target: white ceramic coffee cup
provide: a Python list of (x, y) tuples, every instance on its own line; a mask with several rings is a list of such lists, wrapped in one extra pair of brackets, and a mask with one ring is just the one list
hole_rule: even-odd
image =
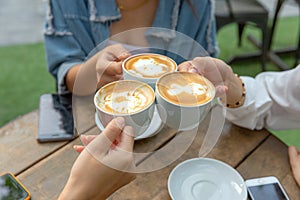
[[(155, 85), (159, 77), (166, 73), (177, 71), (178, 66), (174, 60), (164, 55), (152, 53), (142, 53), (140, 54), (136, 54), (131, 56), (124, 60), (122, 64), (123, 74), (124, 80), (135, 80), (143, 82), (149, 84), (155, 91)], [(130, 69), (133, 64), (131, 64), (131, 63), (133, 59), (138, 59), (139, 62), (135, 62), (137, 66), (137, 70), (134, 70)], [(162, 70), (163, 68), (167, 68), (171, 68), (166, 71)], [(157, 59), (158, 62), (154, 60), (152, 59)], [(157, 63), (160, 61), (161, 61), (161, 63)], [(148, 70), (145, 69), (148, 68)]]
[[(215, 96), (215, 88), (213, 84), (209, 80), (204, 77), (194, 73), (186, 72), (174, 72), (163, 75), (159, 78), (156, 84), (156, 89), (155, 93), (158, 112), (163, 122), (170, 127), (177, 130), (190, 130), (198, 127), (201, 122), (205, 117), (211, 108), (212, 102)], [(208, 96), (211, 96), (203, 102), (196, 102), (196, 98), (194, 103), (189, 104), (181, 102), (173, 102), (169, 99), (166, 96), (162, 95), (162, 89), (164, 82), (170, 84), (179, 80), (183, 81), (188, 85), (192, 83), (188, 79), (184, 79), (189, 76), (193, 76), (193, 79), (200, 80), (204, 82), (207, 88)], [(186, 100), (183, 97), (182, 100)]]
[[(134, 137), (140, 136), (149, 126), (154, 113), (155, 105), (155, 97), (154, 90), (148, 85), (142, 82), (131, 80), (119, 80), (121, 81), (116, 81), (108, 84), (99, 89), (96, 93), (94, 97), (94, 102), (96, 109), (97, 115), (104, 128), (113, 118), (122, 117), (125, 119), (125, 123), (133, 128), (134, 132)], [(129, 93), (131, 94), (137, 91), (138, 93), (140, 88), (145, 92), (146, 98), (150, 98), (147, 102), (144, 107), (139, 109), (132, 112), (123, 113), (114, 111), (110, 111), (102, 106), (105, 101), (103, 98), (106, 94), (111, 92), (107, 91), (113, 89), (113, 93), (111, 98), (117, 98), (118, 90), (120, 87), (127, 88)], [(127, 104), (121, 104), (125, 108), (129, 108), (131, 101)], [(111, 103), (111, 108), (118, 104)], [(123, 98), (125, 96), (120, 94), (119, 97)]]

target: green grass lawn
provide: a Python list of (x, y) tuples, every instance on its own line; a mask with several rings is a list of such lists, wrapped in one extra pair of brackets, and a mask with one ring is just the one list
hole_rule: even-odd
[(44, 48), (44, 44), (40, 43), (39, 44), (23, 45), (3, 47), (0, 48), (0, 71), (1, 69), (0, 78), (0, 127), (9, 121), (17, 117), (35, 109), (38, 107), (39, 97), (41, 94), (55, 91), (55, 82), (51, 75), (47, 72)]
[[(0, 127), (18, 116), (38, 108), (39, 96), (44, 93), (50, 93), (55, 91), (55, 82), (51, 75), (47, 72), (44, 48), (44, 43), (37, 43), (39, 44), (20, 45), (4, 47), (0, 47)], [(234, 55), (239, 54), (256, 51), (256, 48), (246, 39), (246, 35), (250, 33), (260, 38), (260, 32), (256, 29), (252, 27), (247, 27), (243, 40), (243, 45), (241, 48), (237, 48), (237, 30), (235, 25), (229, 25), (218, 31), (218, 40), (221, 51), (219, 58), (225, 60)], [(280, 19), (274, 37), (273, 49), (274, 48), (286, 47), (297, 43), (299, 21), (298, 17), (292, 17)], [(233, 70), (240, 75), (245, 75), (254, 76), (262, 71), (259, 61), (254, 60), (250, 62), (243, 62), (232, 65)], [(282, 58), (291, 66), (294, 61), (294, 56), (286, 56)], [(267, 70), (277, 71), (279, 68), (268, 62)], [(294, 141), (300, 141), (300, 137), (291, 139)], [(296, 137), (294, 133), (292, 137)]]
[[(218, 32), (218, 40), (220, 51), (219, 58), (225, 60), (235, 55), (258, 51), (256, 48), (251, 42), (249, 42), (246, 37), (250, 33), (260, 40), (261, 36), (261, 32), (256, 28), (252, 26), (248, 26), (243, 35), (242, 47), (238, 48), (238, 42), (237, 38), (238, 34), (236, 25), (230, 25), (226, 26)], [(273, 40), (272, 49), (278, 49), (296, 45), (298, 41), (299, 33), (299, 17), (286, 17), (278, 20), (276, 32), (275, 30)], [(241, 75), (245, 75), (254, 76), (261, 72), (261, 66), (259, 60), (254, 60), (250, 62), (240, 62), (232, 65), (233, 70), (237, 73)], [(295, 63), (295, 55), (287, 55), (281, 58), (291, 67)], [(273, 63), (267, 62), (267, 71), (278, 71), (279, 69)]]

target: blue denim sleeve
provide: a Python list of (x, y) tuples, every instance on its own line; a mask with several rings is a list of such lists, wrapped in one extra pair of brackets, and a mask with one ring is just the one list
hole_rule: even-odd
[(201, 22), (199, 28), (198, 27), (198, 32), (195, 39), (197, 41), (201, 44), (202, 43), (206, 50), (209, 55), (214, 57), (218, 55), (219, 49), (218, 50), (216, 27), (215, 14), (214, 16), (215, 10), (215, 5), (214, 0), (206, 0), (208, 1), (203, 1), (201, 6), (204, 6), (204, 9), (201, 10), (204, 12), (198, 13), (200, 18), (201, 18)]
[(63, 14), (60, 9), (59, 3), (55, 0), (49, 1), (49, 2), (45, 27), (44, 39), (45, 43), (46, 56), (48, 71), (56, 78), (59, 93), (67, 93), (68, 91), (65, 85), (65, 76), (69, 69), (78, 64), (82, 63), (86, 56), (79, 43), (76, 39), (71, 31), (68, 27), (65, 21)]
[[(206, 40), (207, 44), (207, 49), (206, 49), (209, 55), (213, 57), (217, 57), (219, 53), (219, 50), (216, 35), (216, 25), (214, 17), (210, 20), (212, 20), (210, 24), (207, 28)], [(197, 41), (197, 38), (196, 39)]]
[[(189, 60), (199, 56), (216, 56), (218, 52), (216, 33), (216, 25), (214, 13), (214, 0), (204, 0), (200, 1), (196, 0), (192, 0), (190, 6), (185, 0), (183, 3), (180, 10), (179, 15), (177, 26), (177, 31), (187, 35), (192, 40), (196, 43), (194, 44), (190, 44), (191, 48), (190, 53), (186, 48), (181, 50), (183, 55), (187, 54), (188, 61)], [(180, 45), (183, 46), (188, 46), (186, 45)]]

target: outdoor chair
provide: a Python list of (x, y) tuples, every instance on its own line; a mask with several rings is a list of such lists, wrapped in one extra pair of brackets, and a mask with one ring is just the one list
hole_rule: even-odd
[(228, 62), (229, 64), (240, 59), (251, 58), (255, 56), (260, 58), (262, 69), (264, 72), (266, 63), (268, 50), (268, 21), (269, 13), (267, 9), (259, 2), (255, 0), (215, 0), (216, 5), (216, 9), (215, 13), (216, 19), (217, 30), (219, 30), (226, 25), (232, 23), (236, 23), (238, 26), (238, 46), (242, 45), (242, 37), (244, 29), (246, 25), (251, 24), (255, 26), (260, 29), (262, 34), (261, 49), (258, 53), (254, 53), (255, 55), (250, 54), (244, 55), (237, 55)]
[(273, 41), (272, 42), (273, 35), (275, 31), (277, 23), (277, 20), (279, 16), (279, 13), (284, 3), (289, 1), (293, 1), (298, 5), (299, 11), (299, 17), (300, 15), (300, 0), (278, 0), (277, 5), (275, 9), (275, 13), (273, 18), (273, 22), (270, 31), (269, 35), (268, 48), (268, 56), (269, 60), (273, 62), (276, 65), (282, 70), (287, 70), (290, 68), (284, 61), (283, 63), (282, 59), (278, 56), (286, 54), (295, 53), (295, 61), (294, 66), (291, 67), (297, 66), (300, 59), (300, 17), (299, 20), (298, 42), (299, 43), (294, 46), (280, 49), (271, 50)]
[[(297, 64), (300, 64), (299, 62), (300, 60), (300, 18), (299, 21), (299, 28), (298, 35), (299, 33), (298, 40), (298, 45), (296, 51), (296, 55), (295, 66), (297, 66)], [(300, 0), (296, 0), (297, 4), (298, 2), (299, 12), (299, 17), (300, 15)]]

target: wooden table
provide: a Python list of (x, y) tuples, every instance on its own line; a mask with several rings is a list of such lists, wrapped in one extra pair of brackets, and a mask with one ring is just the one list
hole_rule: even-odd
[[(68, 142), (47, 143), (41, 144), (36, 141), (37, 128), (38, 124), (38, 111), (33, 111), (12, 121), (0, 129), (0, 173), (9, 171), (15, 174), (24, 184), (32, 194), (32, 199), (56, 199), (61, 191), (67, 180), (71, 167), (78, 155), (71, 147), (76, 144), (82, 144), (78, 138)], [(287, 146), (273, 136), (267, 130), (256, 131), (252, 131), (232, 125), (230, 122), (226, 121), (221, 136), (213, 149), (206, 157), (218, 159), (227, 163), (239, 171), (244, 179), (263, 176), (274, 175), (280, 180), (289, 195), (291, 199), (300, 199), (300, 191), (295, 182), (292, 175), (288, 159)], [(125, 199), (149, 199), (153, 200), (170, 199), (168, 192), (167, 185), (168, 175), (175, 166), (181, 162), (188, 159), (198, 157), (198, 153), (205, 133), (209, 123), (210, 118), (206, 117), (199, 128), (197, 136), (191, 145), (180, 158), (168, 166), (156, 171), (140, 174), (138, 175), (136, 180), (122, 188), (113, 195), (112, 199), (122, 200)], [(177, 135), (174, 130), (164, 127), (157, 135), (147, 139), (141, 140), (135, 142), (135, 152), (147, 152), (158, 149), (174, 140), (174, 137), (184, 136), (182, 133)], [(100, 132), (93, 122), (93, 126), (83, 128), (86, 134), (97, 134)], [(94, 110), (91, 108), (91, 113), (84, 116), (84, 120), (94, 122)], [(151, 155), (143, 161), (139, 162), (141, 164), (151, 158)], [(76, 124), (80, 123), (76, 120)]]

